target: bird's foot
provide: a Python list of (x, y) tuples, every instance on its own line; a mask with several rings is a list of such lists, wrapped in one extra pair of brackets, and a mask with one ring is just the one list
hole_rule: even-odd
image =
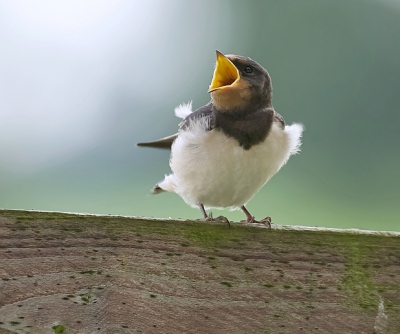
[(245, 223), (257, 223), (266, 225), (269, 228), (271, 228), (272, 219), (268, 216), (260, 221), (256, 221), (255, 219), (246, 208), (244, 205), (241, 208), (245, 214), (247, 218), (246, 221), (242, 221)]
[(231, 227), (230, 221), (225, 217), (223, 216), (218, 216), (218, 217), (214, 219), (217, 221), (222, 221), (228, 224), (229, 227)]
[(254, 216), (251, 216), (251, 219), (250, 217), (245, 221), (242, 222), (249, 224), (254, 223), (256, 223), (266, 225), (270, 230), (271, 228), (272, 220), (270, 216), (265, 217), (265, 218), (260, 221), (255, 220)]
[(210, 214), (206, 214), (208, 213), (206, 212), (203, 204), (199, 204), (199, 207), (203, 215), (204, 219), (204, 221), (220, 221), (227, 222), (230, 228), (231, 226), (229, 220), (225, 217), (224, 216), (220, 216), (214, 219), (211, 211)]
[(210, 213), (207, 217), (207, 218), (204, 219), (205, 221), (214, 222), (220, 221), (225, 222), (230, 226), (228, 227), (232, 226), (230, 224), (230, 222), (227, 218), (223, 216), (219, 216), (215, 218), (214, 219), (211, 211)]
[(266, 217), (259, 222), (263, 224), (266, 225), (270, 230), (271, 228), (272, 220), (270, 216), (268, 216)]

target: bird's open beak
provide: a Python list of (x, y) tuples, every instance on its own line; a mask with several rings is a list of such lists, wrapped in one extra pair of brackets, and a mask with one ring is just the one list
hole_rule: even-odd
[(216, 50), (217, 59), (216, 61), (216, 65), (213, 76), (212, 81), (209, 87), (209, 92), (211, 92), (231, 85), (240, 79), (239, 71), (233, 63), (226, 57), (220, 52)]

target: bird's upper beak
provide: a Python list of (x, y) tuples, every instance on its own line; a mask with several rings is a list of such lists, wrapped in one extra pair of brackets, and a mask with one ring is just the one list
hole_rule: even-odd
[(209, 87), (209, 93), (214, 91), (225, 87), (230, 86), (239, 80), (240, 78), (239, 72), (235, 65), (225, 56), (220, 52), (216, 50), (217, 59), (216, 60), (216, 65), (211, 83)]

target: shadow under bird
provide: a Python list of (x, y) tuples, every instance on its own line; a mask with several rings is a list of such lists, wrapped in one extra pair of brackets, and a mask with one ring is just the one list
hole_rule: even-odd
[[(212, 100), (204, 106), (192, 112), (192, 103), (182, 104), (175, 109), (175, 115), (183, 119), (176, 134), (151, 142), (140, 143), (137, 145), (166, 149), (171, 149), (170, 167), (173, 173), (168, 175), (153, 188), (153, 193), (157, 194), (166, 191), (175, 192), (190, 206), (199, 207), (205, 220), (213, 218), (205, 212), (209, 208), (221, 208), (242, 209), (246, 216), (246, 223), (257, 223), (245, 206), (259, 190), (288, 160), (290, 156), (299, 152), (303, 128), (301, 124), (286, 125), (282, 116), (275, 111), (272, 105), (272, 90), (271, 79), (268, 73), (261, 65), (249, 58), (236, 55), (224, 55), (217, 50), (216, 65), (209, 91)], [(260, 221), (270, 226), (271, 220), (269, 216)]]

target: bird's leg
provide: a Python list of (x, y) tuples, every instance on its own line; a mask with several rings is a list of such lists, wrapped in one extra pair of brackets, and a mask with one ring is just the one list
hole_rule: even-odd
[(200, 211), (202, 212), (203, 216), (205, 221), (224, 221), (228, 223), (228, 224), (230, 228), (230, 223), (228, 219), (226, 217), (222, 216), (220, 216), (214, 219), (211, 212), (208, 216), (206, 212), (203, 204), (199, 204)]
[(241, 208), (245, 214), (247, 218), (246, 223), (254, 223), (255, 219), (245, 207), (244, 204)]
[[(206, 220), (209, 218), (207, 214), (203, 205), (204, 204), (199, 204), (199, 207), (203, 215), (205, 221)], [(212, 219), (212, 214), (211, 217)]]
[(268, 226), (268, 228), (271, 228), (271, 217), (267, 216), (267, 217), (260, 221), (256, 221), (255, 219), (246, 208), (244, 205), (241, 208), (245, 214), (247, 218), (246, 223), (259, 223), (264, 224)]

